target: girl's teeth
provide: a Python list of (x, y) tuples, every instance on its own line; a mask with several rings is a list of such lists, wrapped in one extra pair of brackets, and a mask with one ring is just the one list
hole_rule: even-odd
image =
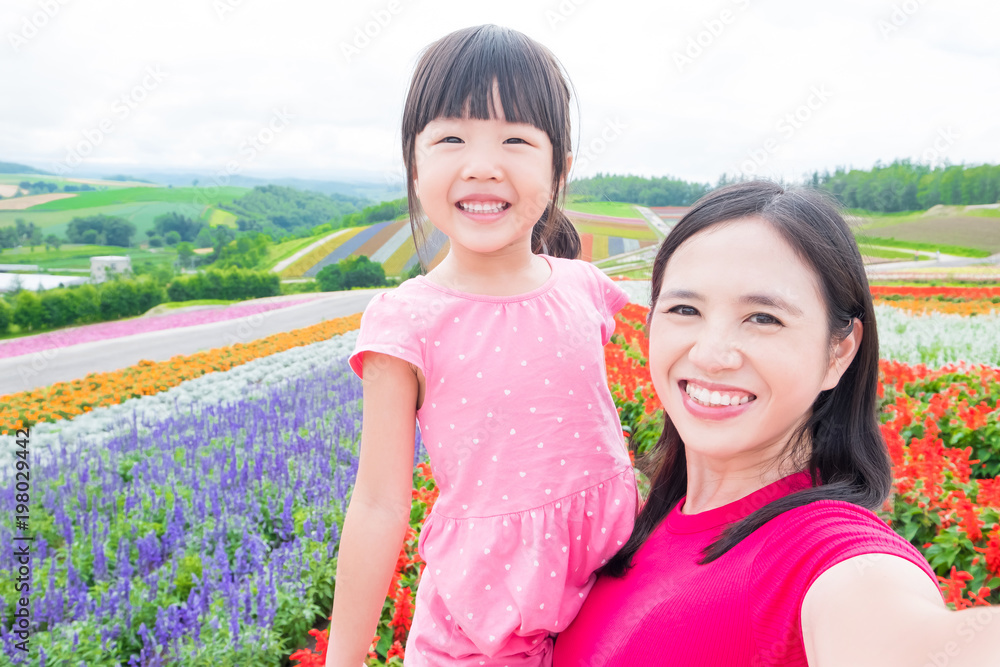
[(462, 209), (468, 212), (481, 213), (496, 213), (500, 212), (506, 208), (506, 203), (502, 203), (489, 205), (485, 205), (477, 203), (472, 203), (460, 202), (459, 204)]

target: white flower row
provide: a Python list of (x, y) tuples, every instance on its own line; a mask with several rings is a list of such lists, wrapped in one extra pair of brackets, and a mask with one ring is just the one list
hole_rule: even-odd
[(959, 361), (1000, 367), (1000, 314), (968, 316), (934, 313), (923, 315), (914, 315), (888, 305), (877, 305), (875, 309), (879, 337), (881, 357), (911, 364), (923, 364), (934, 368)]
[[(880, 305), (875, 308), (879, 336), (881, 357), (911, 364), (924, 364), (931, 367), (939, 367), (949, 363), (961, 361), (1000, 366), (1000, 314), (980, 315), (970, 317), (948, 314), (914, 315), (888, 305)], [(615, 283), (628, 293), (631, 302), (649, 307), (650, 298), (650, 281), (620, 281)]]
[[(138, 423), (148, 423), (166, 418), (178, 408), (185, 411), (196, 409), (201, 404), (218, 404), (235, 401), (262, 393), (266, 387), (315, 373), (319, 369), (340, 365), (346, 369), (345, 359), (353, 350), (359, 332), (355, 330), (318, 343), (297, 347), (239, 365), (227, 371), (209, 373), (187, 381), (155, 395), (129, 399), (120, 404), (98, 408), (69, 420), (39, 423), (31, 428), (30, 447), (33, 466), (43, 464), (64, 447), (70, 452), (85, 444), (87, 448), (100, 447), (112, 436), (118, 425), (132, 422), (134, 410)], [(0, 455), (5, 464), (12, 456), (13, 448), (9, 448)]]

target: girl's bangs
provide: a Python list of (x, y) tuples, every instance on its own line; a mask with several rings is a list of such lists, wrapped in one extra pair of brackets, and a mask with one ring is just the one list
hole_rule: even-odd
[[(535, 53), (525, 45), (524, 49), (499, 49), (486, 47), (502, 45), (482, 45), (469, 43), (453, 54), (450, 62), (432, 64), (427, 73), (430, 85), (421, 86), (424, 91), (437, 91), (435, 97), (421, 100), (416, 106), (418, 116), (414, 130), (418, 133), (430, 122), (438, 118), (470, 118), (480, 120), (495, 119), (494, 108), (502, 108), (505, 122), (530, 124), (554, 138), (560, 135), (551, 110), (564, 107), (569, 94), (560, 95), (560, 89), (566, 86), (560, 81), (551, 80), (546, 63), (539, 61), (544, 55)], [(499, 93), (500, 101), (494, 100), (495, 92)]]

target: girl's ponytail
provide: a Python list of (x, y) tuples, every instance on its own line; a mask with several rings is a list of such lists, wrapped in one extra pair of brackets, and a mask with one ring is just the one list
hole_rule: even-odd
[(546, 254), (553, 257), (572, 259), (576, 259), (580, 257), (582, 243), (579, 233), (561, 208), (553, 201), (546, 210), (542, 217), (534, 226), (532, 232), (532, 252)]

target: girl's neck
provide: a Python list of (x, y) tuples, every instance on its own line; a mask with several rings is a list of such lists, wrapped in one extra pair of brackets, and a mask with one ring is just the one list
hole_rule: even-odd
[(426, 275), (426, 279), (436, 284), (456, 291), (487, 296), (514, 296), (530, 292), (542, 286), (551, 277), (551, 268), (545, 259), (521, 248), (506, 250), (500, 253), (488, 255), (465, 252), (452, 248), (440, 264)]

